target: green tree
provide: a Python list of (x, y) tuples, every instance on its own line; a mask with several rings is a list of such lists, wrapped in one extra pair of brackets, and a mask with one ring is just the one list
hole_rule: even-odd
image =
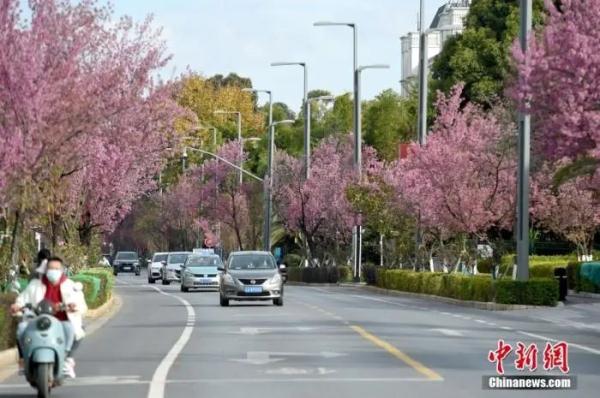
[[(519, 0), (473, 0), (468, 14), (465, 21), (465, 30), (460, 34), (447, 40), (440, 54), (435, 58), (432, 68), (432, 89), (447, 93), (456, 83), (461, 81), (465, 83), (465, 89), (463, 95), (467, 100), (488, 106), (502, 97), (506, 79), (511, 75), (510, 48), (519, 33)], [(538, 26), (543, 22), (544, 16), (543, 0), (534, 0), (534, 26)]]
[(416, 97), (402, 97), (391, 89), (388, 89), (379, 94), (376, 98), (366, 104), (363, 118), (364, 134), (365, 142), (376, 149), (380, 157), (386, 160), (391, 160), (397, 157), (398, 143), (407, 142), (415, 137), (417, 107)]

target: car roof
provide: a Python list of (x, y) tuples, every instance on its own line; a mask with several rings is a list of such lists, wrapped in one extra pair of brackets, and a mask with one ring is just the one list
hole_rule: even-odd
[(194, 258), (194, 257), (198, 258), (199, 257), (218, 257), (220, 256), (216, 254), (202, 253), (193, 253), (188, 257), (190, 258)]
[(169, 254), (169, 252), (157, 252), (153, 253), (153, 255), (162, 255)]
[(251, 254), (268, 255), (272, 255), (271, 252), (265, 251), (236, 251), (230, 253), (230, 256), (235, 255), (244, 255)]
[(130, 251), (117, 251), (116, 255), (117, 254), (122, 253), (133, 253), (137, 255), (137, 253), (138, 252), (134, 251), (128, 250)]
[(178, 252), (170, 252), (168, 253), (169, 255), (174, 254), (192, 254), (192, 252), (189, 252), (182, 251)]

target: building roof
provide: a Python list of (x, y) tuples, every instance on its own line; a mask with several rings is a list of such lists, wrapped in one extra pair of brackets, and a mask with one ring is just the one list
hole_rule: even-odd
[(449, 0), (448, 2), (439, 7), (430, 25), (430, 29), (437, 28), (442, 14), (443, 14), (448, 10), (454, 8), (468, 8), (472, 0)]

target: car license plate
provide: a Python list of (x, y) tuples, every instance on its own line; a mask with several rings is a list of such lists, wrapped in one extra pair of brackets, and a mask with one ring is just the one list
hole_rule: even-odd
[(212, 280), (208, 278), (203, 278), (205, 279), (201, 279), (200, 282), (202, 284), (211, 284), (212, 282)]
[(244, 288), (244, 292), (247, 293), (261, 293), (262, 291), (262, 287), (260, 286), (247, 286)]
[(131, 270), (131, 267), (127, 266), (125, 266), (124, 265), (123, 270)]

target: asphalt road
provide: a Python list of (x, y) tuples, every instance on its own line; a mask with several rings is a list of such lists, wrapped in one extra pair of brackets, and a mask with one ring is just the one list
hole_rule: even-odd
[[(178, 285), (148, 285), (144, 276), (119, 276), (117, 283), (117, 291), (123, 300), (122, 310), (102, 328), (84, 340), (76, 359), (78, 378), (52, 393), (57, 397), (145, 397), (242, 397), (246, 398), (315, 397), (375, 398), (380, 397), (472, 397), (489, 396), (534, 397), (597, 397), (600, 389), (600, 304), (590, 301), (558, 308), (505, 312), (490, 312), (413, 298), (382, 296), (355, 288), (286, 286), (284, 307), (276, 307), (269, 304), (242, 304), (224, 308), (219, 307), (217, 292), (180, 293)], [(538, 344), (541, 352), (546, 341), (565, 340), (570, 344), (569, 359), (571, 374), (577, 377), (577, 389), (568, 391), (488, 391), (482, 389), (482, 375), (495, 375), (495, 366), (487, 360), (488, 351), (495, 349), (500, 338), (514, 346), (519, 341)], [(34, 396), (33, 390), (15, 375), (0, 384), (0, 397)], [(507, 374), (519, 374), (513, 366), (514, 356), (504, 362)], [(548, 374), (539, 368), (536, 374)]]

